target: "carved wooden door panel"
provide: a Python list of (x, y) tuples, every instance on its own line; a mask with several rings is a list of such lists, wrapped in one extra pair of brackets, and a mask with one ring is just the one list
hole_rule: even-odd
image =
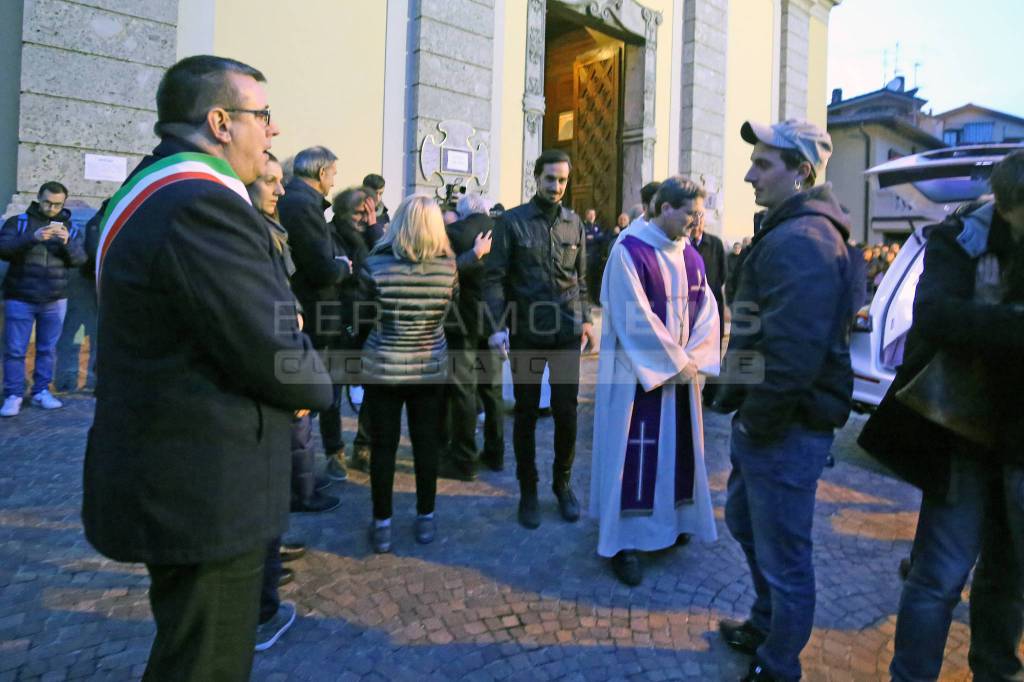
[(605, 50), (596, 58), (587, 59), (584, 55), (574, 66), (574, 81), (575, 99), (573, 162), (571, 203), (574, 210), (582, 217), (587, 208), (597, 209), (599, 223), (605, 228), (614, 225), (619, 212), (621, 196), (621, 106), (620, 95), (621, 73), (621, 52), (617, 49), (609, 56)]

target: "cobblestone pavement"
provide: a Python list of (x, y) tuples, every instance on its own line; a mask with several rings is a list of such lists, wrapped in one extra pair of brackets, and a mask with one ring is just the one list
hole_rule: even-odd
[[(722, 617), (744, 617), (753, 597), (742, 554), (720, 520), (728, 466), (726, 417), (706, 415), (708, 461), (718, 511), (720, 540), (710, 545), (693, 544), (647, 556), (644, 584), (631, 590), (618, 583), (596, 553), (597, 526), (590, 518), (573, 525), (563, 523), (542, 477), (543, 524), (538, 531), (526, 531), (515, 523), (516, 485), (511, 465), (502, 473), (483, 472), (475, 483), (441, 482), (437, 508), (438, 537), (431, 546), (418, 546), (413, 539), (414, 501), (408, 440), (403, 438), (396, 498), (394, 554), (373, 555), (366, 538), (370, 507), (367, 476), (357, 473), (333, 490), (344, 498), (341, 510), (323, 515), (293, 515), (292, 534), (308, 542), (308, 556), (292, 564), (298, 576), (282, 593), (297, 603), (301, 618), (276, 646), (255, 658), (254, 680), (738, 680), (749, 661), (725, 647), (715, 633)], [(147, 579), (143, 567), (112, 562), (97, 555), (84, 540), (79, 520), (81, 460), (94, 401), (81, 395), (70, 397), (65, 408), (52, 414), (28, 407), (17, 419), (0, 421), (0, 679), (131, 679), (140, 677), (154, 631), (146, 600)], [(904, 484), (843, 461), (826, 472), (819, 488), (815, 530), (818, 599), (814, 635), (803, 656), (807, 680), (883, 680), (890, 656), (900, 584), (895, 567), (910, 547), (919, 496)], [(593, 386), (583, 387), (575, 484), (585, 508), (589, 479)], [(943, 679), (966, 680), (967, 608), (959, 606), (951, 633)], [(854, 419), (837, 441), (837, 449), (847, 448), (863, 419)], [(538, 443), (551, 443), (551, 419), (543, 419)], [(346, 416), (347, 438), (353, 434), (354, 418)], [(594, 360), (587, 360), (584, 375), (593, 376)], [(509, 418), (507, 464), (512, 462)]]

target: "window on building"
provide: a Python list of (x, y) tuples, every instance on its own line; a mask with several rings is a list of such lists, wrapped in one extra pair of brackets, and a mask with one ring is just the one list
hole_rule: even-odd
[(963, 144), (979, 144), (992, 142), (994, 133), (994, 122), (977, 122), (975, 123), (969, 123), (964, 125), (961, 139)]
[(957, 146), (960, 142), (960, 131), (956, 130), (949, 131), (945, 131), (943, 134), (943, 139), (944, 143), (948, 146)]

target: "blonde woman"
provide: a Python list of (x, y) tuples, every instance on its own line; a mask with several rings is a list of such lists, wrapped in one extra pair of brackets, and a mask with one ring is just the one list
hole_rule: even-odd
[(440, 209), (430, 196), (413, 194), (399, 205), (388, 231), (367, 257), (362, 274), (376, 308), (376, 323), (364, 344), (364, 381), (366, 392), (362, 409), (367, 411), (371, 445), (370, 477), (374, 519), (369, 533), (375, 553), (391, 551), (392, 492), (403, 405), (407, 410), (415, 468), (417, 507), (414, 538), (423, 545), (432, 542), (435, 532), (434, 509), (443, 417), (444, 385), (447, 375), (447, 348), (443, 326), (445, 313), (457, 290), (456, 264), (450, 247)]

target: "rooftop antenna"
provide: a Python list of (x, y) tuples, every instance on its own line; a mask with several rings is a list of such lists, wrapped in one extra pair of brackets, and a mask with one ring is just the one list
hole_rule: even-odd
[(923, 64), (919, 61), (915, 61), (913, 65), (914, 71), (914, 88), (917, 89), (918, 87), (918, 77), (920, 66), (921, 68)]
[(888, 82), (888, 48), (883, 49), (883, 76), (882, 83), (883, 85)]
[(900, 66), (900, 42), (897, 40), (895, 48), (895, 62), (893, 74), (895, 78), (895, 76), (901, 73)]

